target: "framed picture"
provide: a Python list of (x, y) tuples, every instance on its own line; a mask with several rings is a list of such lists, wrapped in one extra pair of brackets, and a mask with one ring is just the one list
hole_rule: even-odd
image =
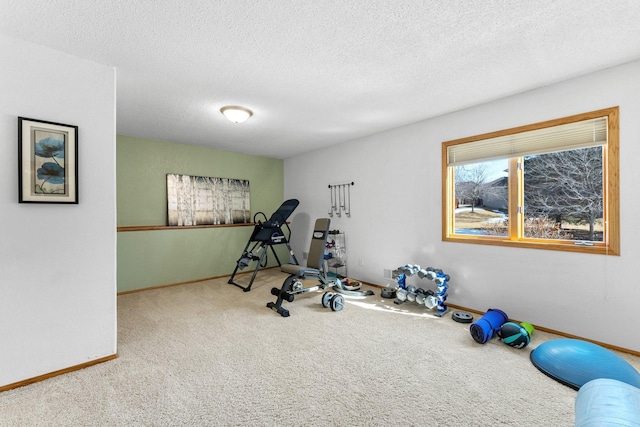
[(78, 204), (78, 130), (77, 126), (19, 117), (18, 124), (19, 188), (19, 203), (63, 203)]
[(195, 176), (176, 174), (167, 174), (168, 226), (185, 226), (231, 224), (249, 223), (251, 220), (249, 180)]

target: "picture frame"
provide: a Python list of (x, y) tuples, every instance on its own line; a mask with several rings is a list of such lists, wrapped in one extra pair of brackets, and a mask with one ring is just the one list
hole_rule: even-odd
[(168, 173), (167, 178), (167, 203), (168, 211), (167, 222), (169, 226), (188, 226), (234, 224), (246, 224), (251, 222), (250, 195), (250, 181), (244, 179), (222, 178)]
[(78, 126), (22, 117), (18, 117), (18, 156), (19, 178), (19, 203), (51, 203), (78, 204)]

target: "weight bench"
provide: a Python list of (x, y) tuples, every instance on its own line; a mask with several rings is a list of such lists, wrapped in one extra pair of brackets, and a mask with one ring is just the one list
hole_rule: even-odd
[[(286, 221), (297, 207), (300, 202), (296, 199), (289, 199), (284, 202), (271, 216), (268, 220), (263, 212), (257, 212), (254, 216), (253, 220), (255, 224), (254, 229), (240, 257), (237, 261), (236, 266), (228, 282), (240, 288), (245, 292), (249, 292), (259, 269), (266, 266), (268, 249), (270, 248), (279, 266), (282, 265), (273, 245), (285, 244), (289, 251), (291, 264), (297, 266), (298, 262), (289, 243), (291, 231)], [(256, 260), (257, 263), (248, 285), (244, 287), (234, 281), (235, 276), (238, 271), (243, 269)], [(264, 222), (256, 219), (260, 215), (264, 218)], [(286, 227), (287, 231), (287, 235), (281, 227)], [(253, 243), (253, 247), (249, 248)]]
[[(330, 223), (330, 219), (326, 218), (321, 218), (316, 220), (312, 236), (306, 267), (295, 264), (284, 264), (280, 266), (281, 270), (290, 275), (284, 282), (281, 288), (272, 288), (271, 294), (277, 297), (276, 302), (271, 302), (267, 303), (267, 307), (277, 312), (283, 317), (289, 317), (290, 311), (281, 306), (284, 301), (293, 302), (295, 295), (320, 290), (331, 286), (335, 286), (341, 281), (337, 279), (333, 282), (328, 279), (324, 267), (324, 255)], [(323, 297), (323, 306), (330, 307), (334, 311), (340, 311), (343, 307), (344, 303), (344, 299), (341, 295), (333, 294), (327, 292)], [(319, 284), (314, 286), (305, 288), (302, 280), (315, 279), (319, 281)]]

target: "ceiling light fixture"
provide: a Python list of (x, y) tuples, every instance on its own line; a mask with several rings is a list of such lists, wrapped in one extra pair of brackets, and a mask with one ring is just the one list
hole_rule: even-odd
[(235, 123), (241, 123), (245, 121), (253, 115), (252, 111), (246, 108), (239, 106), (225, 106), (220, 109), (221, 113), (229, 120)]

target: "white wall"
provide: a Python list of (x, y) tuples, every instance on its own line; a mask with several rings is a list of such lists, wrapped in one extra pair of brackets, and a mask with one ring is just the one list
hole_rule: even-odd
[[(0, 35), (0, 180), (3, 189), (0, 193), (0, 387), (116, 354), (116, 297), (115, 122), (115, 69)], [(18, 163), (17, 132), (18, 116), (75, 125), (79, 126), (79, 205), (18, 204)]]
[[(383, 269), (392, 269), (408, 263), (441, 268), (451, 276), (448, 303), (483, 311), (492, 308), (503, 309), (511, 318), (640, 352), (640, 336), (636, 326), (640, 289), (637, 268), (640, 257), (640, 198), (638, 194), (640, 148), (640, 62), (634, 62), (479, 106), (332, 147), (285, 161), (285, 198), (297, 198), (302, 202), (292, 217), (292, 246), (297, 255), (308, 248), (311, 222), (318, 217), (326, 217), (329, 205), (328, 185), (354, 181), (351, 193), (352, 217), (332, 217), (332, 228), (346, 231), (349, 260), (349, 276), (380, 285), (394, 282), (383, 279)], [(441, 238), (441, 143), (445, 141), (600, 109), (620, 105), (621, 257), (443, 242)]]

